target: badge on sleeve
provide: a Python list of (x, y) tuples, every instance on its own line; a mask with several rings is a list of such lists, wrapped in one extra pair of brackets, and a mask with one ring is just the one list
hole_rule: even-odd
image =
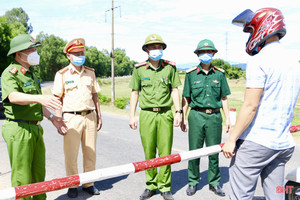
[(13, 68), (9, 70), (10, 73), (14, 74), (18, 71), (17, 68)]

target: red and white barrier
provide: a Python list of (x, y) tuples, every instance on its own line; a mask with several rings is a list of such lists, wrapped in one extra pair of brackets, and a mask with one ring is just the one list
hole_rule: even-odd
[(291, 133), (295, 132), (300, 131), (300, 125), (294, 125), (296, 126), (291, 126), (289, 129)]
[(222, 151), (223, 144), (216, 145), (191, 151), (175, 154), (139, 162), (132, 163), (118, 166), (106, 168), (71, 176), (55, 179), (48, 181), (15, 187), (12, 187), (4, 190), (0, 190), (0, 200), (13, 200), (36, 195), (62, 189), (87, 183), (92, 182), (103, 180), (110, 178), (117, 177), (124, 175), (138, 172), (153, 168), (180, 162), (186, 160), (190, 160), (201, 157), (216, 154)]

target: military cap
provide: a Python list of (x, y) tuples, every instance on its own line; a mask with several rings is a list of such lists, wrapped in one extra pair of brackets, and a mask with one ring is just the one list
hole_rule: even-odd
[(203, 40), (201, 40), (198, 44), (196, 50), (194, 51), (195, 55), (198, 51), (205, 50), (211, 50), (215, 52), (216, 54), (218, 51), (215, 47), (213, 42), (211, 40), (205, 39)]
[(152, 34), (148, 36), (147, 36), (145, 40), (145, 42), (142, 47), (143, 50), (146, 51), (146, 46), (149, 44), (162, 44), (163, 46), (163, 51), (167, 46), (163, 41), (161, 36), (157, 34)]
[(67, 43), (63, 51), (65, 53), (74, 52), (78, 52), (85, 51), (85, 47), (84, 49), (85, 44), (85, 40), (82, 38), (75, 38), (73, 39)]
[(35, 41), (35, 40), (31, 35), (27, 34), (19, 34), (19, 35), (13, 38), (10, 43), (10, 49), (7, 55), (8, 56), (14, 53), (31, 48), (36, 47), (41, 45), (42, 44), (38, 41)]

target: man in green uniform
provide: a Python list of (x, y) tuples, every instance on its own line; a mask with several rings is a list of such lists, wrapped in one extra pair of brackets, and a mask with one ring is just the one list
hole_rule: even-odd
[[(140, 124), (140, 133), (145, 155), (145, 159), (151, 159), (156, 157), (156, 148), (160, 157), (171, 154), (173, 138), (173, 126), (180, 126), (181, 118), (180, 102), (178, 88), (181, 84), (178, 73), (176, 69), (175, 63), (161, 59), (163, 52), (167, 45), (165, 44), (160, 36), (156, 34), (151, 34), (146, 39), (142, 49), (148, 54), (149, 58), (146, 62), (139, 63), (135, 65), (129, 87), (132, 89), (130, 104), (130, 119), (129, 126), (133, 129), (137, 129), (137, 120), (135, 117), (135, 113), (138, 100), (141, 110), (139, 118)], [(157, 189), (161, 192), (164, 199), (167, 200), (174, 200), (171, 191), (171, 165), (160, 167), (159, 173), (157, 173), (157, 169), (150, 169), (146, 171), (146, 189), (140, 197), (140, 200), (148, 199), (155, 194)], [(174, 117), (171, 108), (173, 102), (176, 112)]]
[[(206, 39), (199, 42), (197, 48), (194, 52), (199, 57), (200, 63), (198, 66), (187, 70), (185, 80), (182, 103), (183, 112), (181, 130), (187, 133), (187, 124), (189, 124), (189, 150), (203, 148), (204, 141), (207, 147), (221, 143), (222, 129), (222, 119), (220, 111), (222, 107), (225, 116), (226, 132), (228, 132), (230, 128), (230, 123), (227, 96), (231, 93), (223, 70), (215, 67), (211, 65), (212, 58), (217, 51), (212, 41)], [(209, 164), (208, 175), (209, 189), (219, 196), (225, 196), (225, 194), (220, 186), (220, 175), (218, 154), (209, 156)], [(188, 162), (188, 187), (186, 193), (190, 196), (195, 194), (200, 178), (199, 167), (200, 159), (195, 159)], [(189, 105), (191, 108), (187, 122), (187, 113)]]
[[(50, 120), (62, 135), (66, 133), (67, 128), (62, 119), (53, 115), (46, 107), (55, 110), (61, 108), (61, 103), (58, 98), (51, 95), (41, 95), (41, 88), (38, 80), (36, 76), (32, 71), (30, 66), (39, 64), (39, 56), (36, 51), (36, 47), (41, 44), (36, 41), (28, 34), (21, 34), (12, 39), (10, 46), (10, 51), (7, 53), (14, 56), (15, 61), (6, 68), (2, 74), (1, 79), (3, 104), (5, 109), (6, 120), (4, 122), (2, 128), (2, 135), (7, 144), (8, 152), (12, 170), (11, 179), (12, 187), (44, 181), (45, 175), (45, 148), (43, 138), (43, 128), (39, 125), (44, 116)], [(34, 200), (42, 200), (46, 199), (46, 194), (42, 194), (33, 197)], [(24, 200), (31, 200), (31, 197), (21, 198)]]

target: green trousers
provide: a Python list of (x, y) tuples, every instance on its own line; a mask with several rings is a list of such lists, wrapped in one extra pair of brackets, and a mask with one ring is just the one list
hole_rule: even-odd
[[(9, 156), (11, 167), (11, 181), (12, 187), (14, 187), (44, 181), (45, 177), (45, 148), (43, 138), (43, 128), (39, 125), (35, 125), (21, 122), (17, 122), (9, 121), (5, 120), (2, 126), (2, 135), (7, 144)], [(37, 195), (32, 198), (30, 197), (22, 198), (22, 200), (46, 200), (46, 194), (40, 194), (42, 195)]]
[[(140, 131), (141, 139), (143, 146), (146, 160), (156, 158), (156, 150), (157, 148), (159, 157), (165, 156), (171, 154), (173, 139), (173, 115), (171, 110), (167, 110), (156, 112), (142, 110), (140, 113), (140, 119), (139, 117), (140, 125)], [(156, 168), (150, 169), (145, 171), (146, 177), (146, 189), (153, 190), (159, 189), (160, 192), (165, 192), (170, 191), (171, 187), (171, 165), (160, 167), (158, 174)]]
[[(222, 137), (222, 118), (220, 112), (216, 113), (208, 114), (201, 112), (196, 111), (191, 109), (188, 117), (189, 127), (189, 150), (193, 150), (195, 149), (202, 148), (205, 141), (206, 147), (222, 143), (221, 142)], [(209, 155), (208, 177), (208, 181), (209, 185), (214, 186), (218, 186), (221, 178), (220, 174), (219, 165), (219, 154)], [(189, 160), (188, 167), (188, 184), (194, 186), (198, 184), (200, 180), (200, 174), (199, 169), (200, 159)]]

